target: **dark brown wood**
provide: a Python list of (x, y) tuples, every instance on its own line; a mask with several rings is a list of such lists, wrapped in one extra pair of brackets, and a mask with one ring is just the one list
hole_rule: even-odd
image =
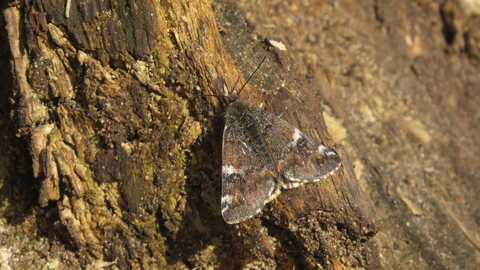
[[(478, 17), (474, 6), (452, 1), (426, 1), (334, 2), (316, 1), (270, 2), (184, 1), (138, 2), (93, 1), (68, 3), (41, 0), (3, 8), (5, 27), (1, 55), (11, 63), (2, 62), (5, 71), (2, 107), (2, 171), (0, 195), (0, 233), (1, 253), (0, 264), (20, 269), (35, 267), (138, 269), (239, 269), (244, 268), (267, 269), (411, 269), (476, 268), (480, 247), (478, 233), (479, 126)], [(227, 103), (222, 99), (202, 97), (190, 99), (201, 94), (227, 94), (244, 82), (265, 55), (267, 59), (239, 96), (288, 121), (319, 141), (334, 148), (341, 158), (342, 166), (334, 175), (318, 183), (284, 191), (257, 216), (237, 225), (226, 225), (220, 214), (222, 114)], [(271, 40), (282, 42), (287, 47), (273, 46)]]

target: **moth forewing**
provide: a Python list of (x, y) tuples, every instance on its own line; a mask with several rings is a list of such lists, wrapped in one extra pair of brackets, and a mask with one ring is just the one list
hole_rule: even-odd
[(317, 143), (299, 130), (280, 118), (261, 109), (250, 105), (244, 101), (234, 99), (227, 108), (222, 154), (223, 159), (222, 180), (222, 215), (227, 223), (237, 223), (245, 220), (260, 212), (264, 205), (276, 197), (280, 192), (280, 188), (294, 188), (306, 183), (318, 181), (326, 177), (340, 166), (340, 160), (336, 153), (331, 149), (321, 144)]

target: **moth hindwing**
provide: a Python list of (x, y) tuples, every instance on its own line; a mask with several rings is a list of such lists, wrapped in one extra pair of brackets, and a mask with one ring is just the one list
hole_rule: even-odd
[(260, 212), (264, 205), (275, 198), (280, 192), (281, 187), (287, 189), (297, 187), (305, 183), (316, 182), (333, 173), (340, 165), (340, 160), (336, 153), (331, 149), (314, 141), (298, 129), (276, 116), (237, 99), (230, 103), (226, 110), (222, 155), (222, 188), (221, 209), (224, 220), (228, 223), (233, 224), (241, 222)]

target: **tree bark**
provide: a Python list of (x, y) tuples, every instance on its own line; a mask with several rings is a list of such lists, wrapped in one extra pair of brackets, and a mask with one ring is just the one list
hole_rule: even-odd
[[(480, 168), (475, 146), (479, 144), (478, 51), (477, 41), (479, 20), (472, 9), (452, 1), (424, 3), (397, 1), (367, 3), (272, 2), (260, 6), (251, 2), (199, 1), (124, 2), (26, 2), (4, 9), (6, 32), (4, 40), (11, 58), (11, 77), (5, 74), (6, 90), (2, 103), (12, 120), (3, 124), (6, 141), (0, 144), (4, 154), (5, 179), (20, 179), (18, 183), (2, 179), (3, 228), (0, 239), (5, 244), (1, 264), (14, 268), (37, 267), (147, 269), (242, 269), (432, 268), (473, 268), (478, 263), (478, 177)], [(342, 164), (339, 170), (321, 182), (287, 190), (263, 208), (263, 212), (237, 225), (226, 224), (221, 215), (221, 146), (225, 100), (201, 95), (228, 95), (236, 92), (266, 55), (266, 60), (238, 96), (275, 114), (339, 153)]]

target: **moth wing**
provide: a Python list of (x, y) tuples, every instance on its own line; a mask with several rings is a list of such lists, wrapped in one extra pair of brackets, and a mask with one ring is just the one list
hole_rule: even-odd
[(227, 120), (223, 136), (222, 163), (222, 188), (221, 209), (223, 218), (226, 222), (231, 224), (238, 223), (247, 219), (260, 212), (264, 205), (275, 197), (280, 193), (280, 189), (275, 179), (269, 172), (267, 168), (246, 142), (241, 129), (239, 125), (234, 122), (230, 122)]
[(282, 184), (284, 188), (292, 188), (297, 187), (304, 183), (320, 181), (336, 170), (340, 164), (340, 160), (337, 154), (331, 149), (323, 145), (316, 142), (298, 129), (287, 122), (276, 116), (262, 110), (258, 110), (259, 115), (258, 120), (263, 127), (263, 134), (272, 152), (276, 157), (286, 182)]

